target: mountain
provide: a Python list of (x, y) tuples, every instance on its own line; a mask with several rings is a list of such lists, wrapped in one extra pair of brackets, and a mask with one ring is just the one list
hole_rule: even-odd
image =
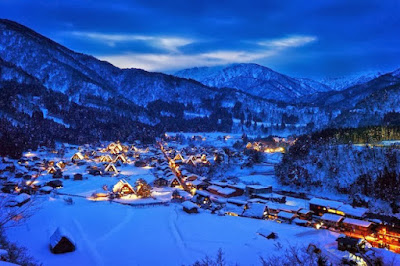
[(112, 97), (124, 97), (137, 104), (144, 105), (151, 101), (162, 99), (166, 101), (174, 101), (187, 102), (198, 101), (202, 98), (209, 98), (215, 95), (216, 91), (199, 83), (159, 73), (153, 73), (137, 69), (120, 69), (107, 62), (101, 61), (93, 57), (75, 52), (43, 36), (24, 26), (10, 20), (0, 19), (0, 57), (4, 61), (11, 62), (22, 70), (41, 81), (43, 85), (50, 89), (68, 94), (72, 100), (78, 101), (81, 96), (94, 95), (106, 99)]
[(299, 97), (323, 91), (330, 91), (329, 87), (319, 82), (308, 79), (298, 79), (287, 76), (274, 71), (269, 68), (255, 64), (234, 64), (223, 67), (201, 67), (186, 69), (176, 72), (175, 75), (181, 77), (196, 80), (208, 86), (220, 88), (226, 87), (231, 88), (235, 88), (239, 90), (247, 92), (255, 96), (261, 97), (265, 99), (270, 99), (282, 101), (290, 101)]
[(320, 82), (327, 85), (334, 90), (338, 91), (343, 90), (356, 85), (368, 82), (369, 81), (378, 77), (384, 73), (376, 72), (366, 72), (364, 73), (360, 73), (339, 77), (327, 77), (320, 80), (318, 81)]

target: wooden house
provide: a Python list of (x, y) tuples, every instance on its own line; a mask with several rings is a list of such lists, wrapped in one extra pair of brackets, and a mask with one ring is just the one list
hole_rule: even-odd
[(53, 174), (57, 172), (57, 169), (53, 166), (52, 166), (48, 168), (47, 171), (49, 174)]
[(198, 209), (199, 207), (197, 205), (190, 201), (185, 201), (182, 203), (183, 209), (184, 211), (191, 214), (192, 213), (198, 213)]
[(337, 210), (344, 204), (341, 202), (330, 200), (319, 198), (313, 197), (309, 202), (309, 209), (315, 213), (315, 214), (320, 216), (324, 214), (325, 213), (332, 213), (342, 215), (344, 215), (344, 213)]
[(64, 169), (66, 165), (63, 161), (61, 161), (57, 163), (56, 166), (57, 167), (60, 169)]
[(240, 216), (242, 215), (244, 211), (244, 207), (242, 206), (238, 206), (234, 204), (227, 203), (222, 210), (225, 215), (236, 216)]
[(164, 187), (168, 186), (168, 180), (166, 178), (162, 177), (158, 177), (153, 183), (155, 187)]
[(75, 250), (75, 243), (69, 234), (65, 232), (66, 231), (60, 228), (57, 228), (56, 230), (50, 238), (50, 249), (52, 253), (57, 254), (72, 252)]
[(331, 227), (334, 228), (338, 228), (339, 224), (340, 224), (344, 217), (342, 216), (330, 213), (324, 213), (320, 218), (320, 219), (323, 223), (323, 226), (326, 226), (327, 228)]
[(313, 213), (311, 210), (305, 209), (301, 209), (298, 213), (300, 219), (305, 220), (311, 220)]
[(118, 174), (118, 171), (116, 167), (113, 163), (109, 163), (105, 169), (104, 170), (105, 173), (113, 173)]
[(277, 234), (273, 232), (266, 228), (260, 228), (257, 232), (257, 234), (268, 239), (275, 239), (277, 238)]
[(279, 221), (287, 223), (290, 223), (295, 219), (297, 215), (294, 213), (284, 211), (280, 211), (277, 215), (278, 222)]
[(338, 242), (338, 249), (341, 251), (348, 251), (352, 253), (358, 253), (361, 251), (365, 250), (365, 246), (366, 244), (365, 240), (357, 238), (355, 238), (343, 235), (340, 235), (337, 239), (336, 241)]
[(82, 174), (76, 173), (78, 174), (74, 174), (74, 179), (72, 179), (76, 181), (77, 180), (83, 180), (83, 178)]
[(174, 175), (173, 175), (171, 179), (169, 181), (169, 186), (172, 187), (182, 187), (183, 189), (184, 185), (183, 182), (179, 179), (181, 178), (179, 178)]
[(267, 206), (264, 204), (257, 203), (253, 203), (251, 204), (247, 204), (245, 209), (243, 213), (243, 216), (253, 218), (259, 219), (263, 219), (266, 217), (267, 213), (266, 208)]
[(123, 195), (136, 194), (136, 193), (134, 189), (125, 179), (121, 179), (114, 185), (112, 190), (113, 192), (123, 196)]
[(246, 195), (249, 196), (260, 194), (272, 193), (272, 186), (253, 185), (247, 185), (246, 188)]
[(104, 155), (100, 157), (100, 162), (112, 162), (113, 161), (110, 155), (106, 154), (108, 155)]
[(81, 152), (78, 152), (74, 154), (71, 159), (72, 162), (83, 160), (84, 160), (84, 157)]
[(348, 231), (352, 232), (359, 235), (366, 236), (372, 233), (371, 226), (372, 228), (372, 222), (361, 220), (350, 218), (344, 218), (342, 222), (342, 226)]
[(119, 162), (123, 163), (127, 163), (127, 159), (125, 155), (124, 154), (120, 154), (114, 159), (114, 163)]

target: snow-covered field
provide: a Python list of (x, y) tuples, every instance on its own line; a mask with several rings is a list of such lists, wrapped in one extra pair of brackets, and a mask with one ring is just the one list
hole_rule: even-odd
[[(220, 247), (226, 255), (226, 260), (231, 263), (238, 263), (242, 265), (260, 265), (259, 256), (267, 257), (282, 252), (284, 248), (279, 248), (278, 241), (282, 246), (295, 245), (304, 246), (310, 243), (321, 244), (322, 248), (336, 247), (335, 240), (338, 234), (323, 230), (317, 230), (310, 228), (304, 228), (293, 225), (280, 224), (273, 221), (259, 220), (240, 217), (214, 215), (204, 212), (197, 214), (188, 214), (183, 211), (180, 204), (172, 204), (168, 206), (146, 207), (140, 208), (108, 202), (95, 202), (82, 198), (74, 198), (75, 205), (66, 205), (62, 197), (51, 197), (45, 196), (38, 200), (40, 209), (22, 226), (13, 228), (8, 231), (8, 237), (22, 245), (27, 247), (33, 256), (45, 265), (116, 265), (120, 264), (137, 265), (174, 265), (191, 264), (207, 255), (214, 256)], [(49, 249), (49, 237), (59, 225), (70, 232), (78, 248), (75, 252), (59, 255), (52, 254)], [(265, 228), (278, 234), (278, 240), (269, 240), (255, 233), (261, 228)]]

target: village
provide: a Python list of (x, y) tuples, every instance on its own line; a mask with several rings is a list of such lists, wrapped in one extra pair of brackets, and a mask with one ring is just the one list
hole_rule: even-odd
[[(277, 185), (273, 177), (273, 166), (287, 148), (295, 142), (295, 138), (283, 138), (275, 137), (269, 140), (251, 140), (242, 136), (217, 135), (219, 136), (181, 135), (168, 133), (153, 144), (111, 142), (80, 146), (61, 144), (57, 149), (51, 150), (43, 147), (36, 151), (27, 151), (18, 161), (3, 157), (0, 166), (0, 183), (2, 199), (6, 199), (5, 208), (17, 209), (32, 203), (42, 201), (46, 197), (61, 199), (67, 205), (73, 205), (77, 202), (108, 202), (128, 208), (167, 208), (174, 205), (183, 212), (178, 215), (202, 216), (205, 212), (218, 217), (227, 216), (239, 219), (267, 220), (277, 224), (275, 228), (290, 226), (294, 230), (330, 231), (335, 242), (334, 249), (331, 244), (329, 256), (339, 260), (345, 259), (361, 265), (371, 265), (382, 249), (400, 253), (400, 223), (397, 219), (372, 213), (365, 207), (355, 207), (348, 203), (319, 196), (288, 190)], [(50, 233), (50, 251), (55, 254), (71, 252), (80, 247), (67, 228), (55, 225), (55, 230)], [(280, 238), (282, 233), (269, 226), (261, 226), (256, 234), (268, 241)], [(322, 251), (310, 242), (309, 247), (314, 247), (316, 253)]]

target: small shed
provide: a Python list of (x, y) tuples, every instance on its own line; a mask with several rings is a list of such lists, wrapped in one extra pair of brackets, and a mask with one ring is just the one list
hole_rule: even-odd
[(168, 181), (167, 179), (163, 177), (160, 177), (156, 179), (156, 181), (155, 179), (153, 183), (155, 187), (164, 187), (168, 186)]
[(52, 253), (56, 254), (60, 254), (74, 251), (76, 248), (75, 243), (69, 234), (63, 229), (59, 227), (56, 230), (50, 238), (50, 249)]
[(266, 228), (260, 228), (257, 232), (257, 234), (264, 237), (268, 239), (275, 239), (277, 238), (277, 234), (274, 232), (273, 232)]
[(83, 180), (83, 178), (82, 174), (76, 173), (78, 174), (74, 174), (74, 180)]
[(190, 201), (185, 201), (182, 203), (183, 209), (184, 211), (188, 213), (198, 213), (198, 209), (199, 207), (197, 205)]

